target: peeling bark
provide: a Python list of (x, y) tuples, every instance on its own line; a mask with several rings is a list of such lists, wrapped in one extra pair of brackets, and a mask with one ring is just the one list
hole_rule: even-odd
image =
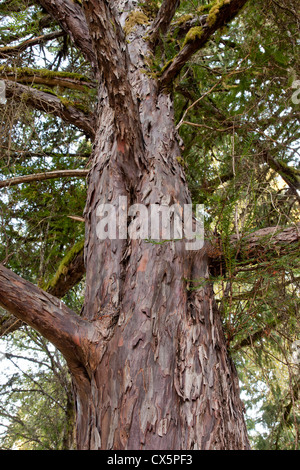
[[(176, 202), (182, 206), (191, 201), (183, 171), (176, 158), (181, 152), (174, 123), (173, 104), (170, 96), (160, 92), (156, 82), (141, 72), (149, 47), (142, 39), (146, 27), (138, 25), (135, 38), (127, 46), (131, 64), (128, 76), (133, 98), (139, 97), (139, 115), (145, 148), (143, 160), (146, 164), (146, 172), (139, 171), (133, 155), (128, 159), (118, 139), (114, 112), (108, 91), (103, 86), (99, 95), (99, 126), (97, 130), (85, 213), (86, 227), (86, 289), (83, 318), (91, 322), (110, 322), (110, 339), (106, 342), (103, 355), (93, 370), (89, 403), (78, 402), (77, 416), (78, 446), (83, 449), (245, 449), (249, 447), (240, 399), (236, 372), (227, 352), (219, 315), (214, 302), (212, 290), (209, 286), (190, 294), (184, 279), (194, 276), (208, 276), (208, 256), (198, 256), (196, 263), (187, 253), (182, 242), (157, 245), (136, 240), (98, 240), (96, 233), (97, 220), (96, 210), (99, 203), (108, 202), (117, 207), (119, 196), (127, 196), (130, 204), (139, 202), (149, 206), (155, 203), (171, 205)], [(94, 15), (98, 12), (95, 4)]]
[(76, 45), (90, 62), (93, 66), (95, 63), (95, 57), (87, 25), (84, 14), (80, 5), (71, 0), (37, 0), (53, 18), (60, 24), (62, 28), (71, 38)]

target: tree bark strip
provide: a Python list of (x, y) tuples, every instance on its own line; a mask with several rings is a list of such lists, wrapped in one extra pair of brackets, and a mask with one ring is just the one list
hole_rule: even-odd
[(94, 67), (95, 61), (95, 57), (87, 25), (83, 11), (80, 5), (71, 0), (38, 0), (42, 7), (60, 24), (62, 28), (71, 38), (76, 45), (90, 62)]

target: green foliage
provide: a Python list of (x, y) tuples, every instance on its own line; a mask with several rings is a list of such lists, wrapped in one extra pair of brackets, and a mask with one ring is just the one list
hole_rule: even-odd
[[(74, 448), (74, 407), (71, 382), (65, 362), (59, 353), (50, 345), (30, 329), (26, 328), (15, 333), (6, 349), (5, 355), (1, 364), (4, 369), (0, 386), (0, 449), (31, 450), (69, 450)], [(0, 343), (1, 353), (5, 346), (3, 339)]]

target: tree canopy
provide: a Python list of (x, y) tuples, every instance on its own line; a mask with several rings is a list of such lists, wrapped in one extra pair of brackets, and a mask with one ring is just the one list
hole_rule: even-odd
[[(299, 157), (299, 88), (300, 66), (298, 53), (300, 18), (296, 0), (248, 0), (238, 15), (219, 24), (219, 12), (228, 2), (199, 0), (175, 2), (177, 10), (166, 35), (163, 22), (167, 15), (157, 15), (165, 2), (151, 0), (139, 3), (139, 11), (128, 18), (124, 30), (129, 42), (131, 30), (156, 18), (150, 39), (155, 46), (144, 73), (156, 78), (174, 97), (177, 129), (182, 140), (183, 155), (177, 158), (187, 177), (194, 204), (204, 204), (206, 238), (209, 242), (211, 275), (229, 349), (239, 372), (252, 446), (257, 449), (299, 449), (300, 410), (299, 405), (299, 361), (292, 352), (299, 339), (299, 233), (300, 174)], [(67, 18), (62, 15), (61, 24), (54, 20), (42, 1), (4, 0), (0, 6), (0, 79), (5, 85), (7, 102), (0, 105), (0, 263), (24, 278), (64, 301), (67, 306), (80, 313), (85, 278), (83, 256), (85, 230), (83, 216), (86, 197), (86, 176), (91, 164), (90, 156), (94, 141), (97, 100), (96, 84), (93, 72), (93, 53), (83, 37), (71, 38), (61, 26)], [(5, 425), (1, 438), (1, 448), (65, 448), (73, 445), (72, 430), (70, 407), (71, 398), (67, 373), (61, 357), (38, 335), (2, 309), (0, 319), (1, 349), (13, 350), (5, 356), (8, 361), (26, 355), (29, 361), (36, 357), (39, 364), (34, 376), (23, 363), (24, 373), (12, 374), (0, 385), (0, 414)], [(208, 280), (187, 279), (187, 289), (192, 290)], [(65, 3), (80, 13), (81, 1)], [(37, 401), (34, 393), (41, 393)], [(45, 412), (50, 418), (44, 421)], [(68, 429), (62, 429), (64, 421)]]

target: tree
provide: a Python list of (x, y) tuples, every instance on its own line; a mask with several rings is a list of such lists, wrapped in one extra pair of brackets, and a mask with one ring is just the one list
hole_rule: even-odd
[[(204, 100), (211, 90), (230, 89), (230, 78), (241, 70), (234, 68), (215, 82), (211, 88), (195, 99), (193, 73), (188, 65), (193, 56), (206, 47), (215, 34), (235, 19), (248, 2), (244, 0), (221, 0), (195, 8), (182, 17), (178, 0), (164, 0), (159, 6), (156, 2), (118, 1), (112, 6), (109, 2), (92, 0), (75, 3), (70, 0), (39, 0), (44, 12), (38, 19), (38, 27), (51, 26), (52, 31), (20, 41), (18, 46), (5, 45), (0, 52), (6, 63), (3, 72), (8, 98), (57, 117), (81, 130), (93, 143), (89, 164), (87, 195), (84, 214), (85, 224), (84, 269), (82, 261), (77, 269), (64, 270), (65, 279), (58, 274), (54, 283), (38, 287), (1, 265), (0, 305), (17, 318), (34, 328), (61, 351), (71, 372), (75, 396), (77, 420), (77, 446), (81, 449), (249, 449), (236, 369), (227, 349), (233, 334), (232, 328), (224, 334), (221, 318), (222, 308), (218, 308), (209, 272), (217, 277), (222, 269), (229, 273), (229, 289), (233, 272), (226, 264), (228, 248), (235, 251), (235, 261), (241, 263), (235, 275), (246, 269), (242, 263), (259, 264), (276, 253), (283, 258), (287, 251), (298, 246), (300, 225), (249, 228), (252, 234), (244, 236), (239, 232), (236, 211), (234, 224), (222, 213), (224, 234), (209, 240), (201, 250), (188, 252), (183, 241), (160, 243), (130, 239), (100, 240), (97, 234), (97, 207), (108, 202), (118, 209), (119, 197), (126, 196), (130, 204), (178, 203), (181, 207), (192, 202), (193, 188), (198, 189), (200, 176), (208, 194), (221, 183), (235, 181), (233, 203), (238, 199), (235, 162), (230, 166), (225, 154), (223, 160), (224, 174), (207, 182), (201, 174), (189, 185), (183, 170), (185, 154), (177, 131), (182, 125), (197, 129), (211, 126), (187, 120), (187, 115), (203, 104), (211, 119), (220, 124), (217, 133), (240, 126), (247, 136), (249, 145), (259, 149), (259, 158), (284, 179), (296, 200), (299, 175), (296, 170), (275, 159), (268, 146), (257, 139), (255, 122), (252, 127), (225, 114), (218, 102)], [(57, 55), (58, 69), (63, 57), (63, 49), (69, 37), (74, 49), (84, 56), (88, 77), (59, 70), (20, 69), (9, 65), (9, 58), (47, 40), (60, 39), (62, 46)], [(80, 316), (59, 300), (84, 273), (86, 277), (86, 289), (83, 307)], [(96, 89), (97, 101), (93, 112), (78, 103), (77, 96), (83, 89), (86, 95)], [(174, 113), (174, 89), (181, 86), (181, 95), (186, 101), (176, 127)], [(23, 11), (24, 3), (6, 1), (2, 7), (8, 11)], [(53, 87), (74, 92), (73, 102), (53, 92)], [(235, 48), (224, 35), (225, 48)], [(25, 181), (13, 178), (9, 184), (16, 185)], [(184, 141), (192, 144), (193, 134)], [(30, 179), (42, 180), (40, 173)], [(260, 131), (268, 141), (263, 125)], [(189, 9), (183, 1), (183, 13)], [(59, 175), (45, 174), (43, 179)], [(229, 233), (233, 226), (237, 234)]]
[(25, 450), (69, 450), (74, 448), (74, 413), (75, 409), (73, 401), (72, 386), (66, 365), (58, 352), (33, 330), (26, 327), (16, 333), (12, 346), (6, 350), (1, 359), (1, 366), (6, 365), (5, 381), (1, 381), (0, 390), (1, 401), (0, 414), (2, 419), (1, 428), (1, 449), (8, 449), (15, 448)]

